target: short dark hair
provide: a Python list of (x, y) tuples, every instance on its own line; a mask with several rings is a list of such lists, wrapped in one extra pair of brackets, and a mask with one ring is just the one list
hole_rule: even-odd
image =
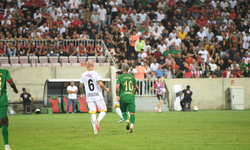
[(190, 86), (188, 84), (186, 88), (189, 89), (190, 89)]

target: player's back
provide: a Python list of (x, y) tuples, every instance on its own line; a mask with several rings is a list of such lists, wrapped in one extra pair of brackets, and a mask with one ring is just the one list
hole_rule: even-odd
[(9, 82), (11, 79), (12, 81), (12, 79), (8, 70), (4, 69), (0, 69), (0, 78), (1, 82), (0, 93), (0, 105), (8, 105), (7, 96), (6, 82)]
[(102, 90), (98, 83), (98, 82), (102, 81), (101, 76), (102, 75), (98, 72), (93, 70), (91, 71), (87, 71), (82, 74), (80, 82), (83, 84), (84, 84), (85, 89), (86, 93), (86, 98), (87, 102), (90, 101), (96, 101), (101, 100), (103, 99)]
[(121, 85), (120, 86), (119, 93), (121, 102), (128, 103), (134, 102), (135, 98), (134, 91), (134, 87), (137, 83), (135, 78), (131, 75), (127, 73), (125, 73), (121, 75), (118, 78), (118, 79), (117, 83)]

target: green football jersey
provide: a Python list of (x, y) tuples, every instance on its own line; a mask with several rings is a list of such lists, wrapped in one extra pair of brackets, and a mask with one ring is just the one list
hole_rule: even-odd
[(12, 79), (8, 70), (4, 69), (0, 69), (0, 81), (1, 79), (0, 85), (1, 83), (0, 90), (0, 106), (4, 105), (8, 105), (7, 90), (6, 86), (6, 82), (8, 82), (12, 80)]
[(136, 79), (131, 75), (127, 73), (123, 73), (125, 74), (120, 75), (117, 80), (116, 83), (116, 84), (120, 84), (119, 92), (120, 100), (121, 102), (126, 103), (130, 103), (135, 102), (134, 87), (136, 85), (137, 85)]

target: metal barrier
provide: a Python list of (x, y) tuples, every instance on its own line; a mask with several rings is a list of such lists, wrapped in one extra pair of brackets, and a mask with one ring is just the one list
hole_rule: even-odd
[[(11, 42), (15, 45), (17, 45), (19, 41), (20, 43), (21, 41), (21, 45), (26, 47), (28, 43), (30, 43), (34, 46), (36, 51), (38, 51), (38, 48), (41, 44), (42, 42), (46, 47), (51, 42), (53, 42), (55, 47), (59, 46), (60, 43), (63, 43), (63, 46), (67, 47), (70, 43), (71, 41), (75, 47), (78, 47), (82, 42), (85, 47), (89, 44), (87, 43), (91, 43), (94, 47), (98, 44), (100, 44), (103, 49), (103, 52), (105, 56), (105, 52), (108, 51), (106, 45), (103, 40), (100, 39), (96, 41), (97, 40), (90, 40), (73, 39), (55, 40), (44, 40), (46, 39), (39, 40), (35, 40), (31, 39), (33, 40), (1, 40), (4, 44), (5, 45), (7, 46), (8, 43)], [(109, 52), (108, 54), (108, 62), (112, 65), (116, 67), (115, 61), (113, 59), (110, 54)]]
[(137, 80), (137, 83), (139, 88), (137, 94), (136, 92), (136, 96), (156, 96), (156, 91), (152, 89), (152, 88), (156, 82), (158, 80), (151, 80), (146, 79), (142, 80)]

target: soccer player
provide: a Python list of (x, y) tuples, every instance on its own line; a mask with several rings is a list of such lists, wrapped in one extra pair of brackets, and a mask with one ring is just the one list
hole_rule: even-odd
[(5, 146), (5, 150), (11, 150), (8, 141), (8, 126), (9, 124), (7, 115), (8, 109), (8, 101), (6, 87), (6, 81), (8, 82), (13, 89), (15, 93), (18, 93), (18, 90), (17, 90), (12, 78), (11, 77), (9, 71), (5, 69), (0, 69), (0, 78), (1, 82), (0, 93), (0, 129), (2, 126), (2, 133)]
[[(101, 120), (103, 119), (106, 114), (107, 109), (102, 92), (101, 88), (108, 92), (109, 92), (109, 88), (106, 88), (105, 86), (102, 82), (101, 74), (98, 72), (93, 70), (93, 66), (94, 67), (93, 61), (90, 60), (86, 62), (87, 71), (82, 74), (80, 82), (80, 87), (79, 87), (81, 96), (80, 94), (81, 99), (84, 99), (85, 95), (84, 96), (84, 91), (83, 86), (84, 86), (86, 93), (86, 97), (87, 105), (89, 109), (89, 113), (91, 114), (91, 120), (94, 130), (94, 134), (96, 135), (99, 133), (100, 129), (99, 125)], [(100, 112), (100, 113), (97, 120), (96, 118), (96, 106), (97, 106)]]
[[(129, 68), (128, 64), (123, 63), (122, 66), (122, 70), (123, 74), (119, 76), (116, 82), (116, 92), (117, 96), (116, 100), (119, 102), (120, 102), (120, 106), (122, 113), (123, 118), (126, 120), (126, 129), (131, 131), (129, 132), (132, 133), (133, 131), (135, 119), (135, 93), (137, 92), (138, 88), (138, 86), (136, 80), (133, 76), (128, 73)], [(130, 113), (130, 122), (127, 118), (127, 114), (126, 113), (127, 109)]]
[(161, 77), (157, 77), (157, 81), (152, 88), (152, 89), (157, 91), (157, 97), (159, 101), (159, 102), (155, 108), (155, 112), (157, 112), (158, 111), (158, 107), (159, 108), (159, 112), (162, 113), (161, 107), (162, 101), (162, 99), (163, 95), (162, 97), (163, 91), (162, 92), (163, 87), (163, 83), (161, 81)]
[[(124, 121), (124, 119), (122, 115), (122, 113), (120, 108), (120, 104), (117, 100), (115, 103), (115, 107), (117, 114), (121, 117), (120, 121), (117, 122), (120, 123)], [(116, 74), (116, 79), (123, 73), (121, 71), (117, 71)]]

